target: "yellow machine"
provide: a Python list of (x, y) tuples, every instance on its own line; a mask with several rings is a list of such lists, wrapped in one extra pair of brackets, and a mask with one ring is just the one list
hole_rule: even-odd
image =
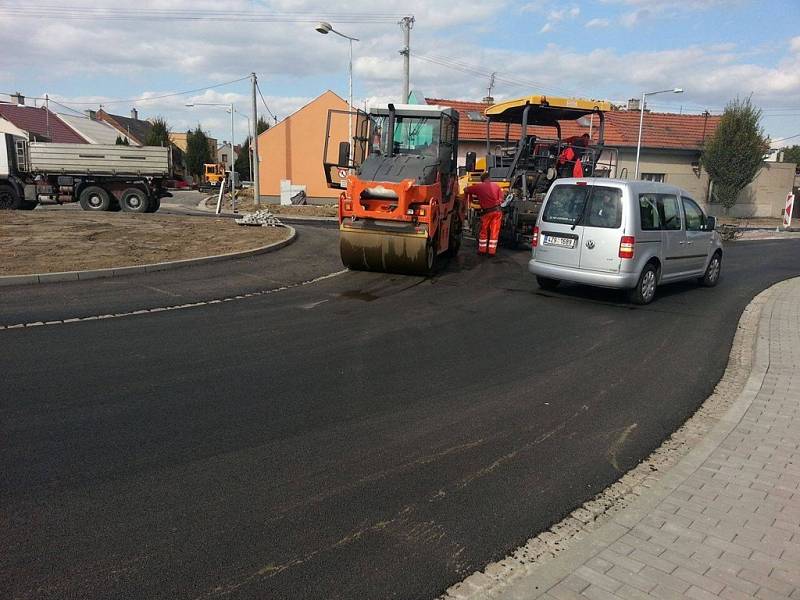
[(204, 166), (204, 177), (203, 184), (209, 186), (218, 187), (225, 178), (225, 172), (224, 165), (217, 163), (206, 163)]
[[(460, 190), (479, 180), (481, 172), (488, 171), (492, 180), (511, 196), (506, 208), (501, 233), (501, 242), (513, 247), (523, 243), (529, 243), (538, 212), (545, 194), (556, 178), (576, 176), (608, 176), (616, 163), (616, 152), (604, 148), (604, 113), (612, 109), (608, 101), (532, 95), (492, 105), (485, 110), (487, 120), (486, 155), (479, 159), (472, 153), (468, 154), (466, 171), (460, 179)], [(585, 135), (566, 138), (562, 137), (561, 122), (586, 119)], [(475, 204), (470, 204), (469, 225), (476, 231), (478, 216)], [(504, 125), (503, 141), (498, 144), (497, 125)], [(554, 135), (541, 136), (542, 128), (546, 128)]]

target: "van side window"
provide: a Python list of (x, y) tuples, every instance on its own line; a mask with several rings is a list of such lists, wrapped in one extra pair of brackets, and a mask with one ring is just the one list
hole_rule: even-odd
[(681, 230), (681, 219), (679, 206), (677, 197), (672, 195), (662, 195), (658, 195), (658, 205), (663, 224), (661, 229), (668, 230)]
[(641, 229), (645, 231), (659, 230), (661, 227), (661, 221), (658, 210), (656, 194), (639, 194), (639, 201), (640, 215), (641, 225)]
[(697, 204), (691, 199), (686, 197), (682, 197), (682, 200), (686, 218), (686, 227), (687, 231), (699, 231), (703, 230), (705, 222), (705, 215)]

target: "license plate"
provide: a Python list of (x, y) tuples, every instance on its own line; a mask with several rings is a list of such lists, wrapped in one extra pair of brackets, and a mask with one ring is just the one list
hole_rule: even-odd
[(546, 245), (562, 247), (567, 248), (574, 248), (576, 240), (573, 238), (545, 235), (543, 242)]

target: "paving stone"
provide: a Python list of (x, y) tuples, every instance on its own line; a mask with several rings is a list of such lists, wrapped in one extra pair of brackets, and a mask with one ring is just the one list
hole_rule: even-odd
[(584, 565), (575, 570), (575, 574), (585, 580), (591, 585), (599, 587), (609, 592), (613, 592), (621, 586), (622, 582), (616, 580), (592, 569)]
[(777, 593), (787, 596), (794, 590), (794, 586), (783, 581), (777, 578), (770, 577), (758, 572), (746, 568), (739, 572), (739, 577), (741, 578), (767, 588)]
[(724, 587), (724, 585), (714, 580), (687, 568), (683, 567), (678, 567), (673, 573), (673, 575), (683, 580), (712, 594), (718, 594)]
[(709, 592), (701, 588), (692, 585), (686, 593), (686, 598), (691, 598), (695, 600), (718, 600), (718, 595)]
[(620, 597), (613, 593), (609, 592), (602, 588), (594, 585), (590, 585), (582, 594), (582, 596), (591, 600), (620, 600)]

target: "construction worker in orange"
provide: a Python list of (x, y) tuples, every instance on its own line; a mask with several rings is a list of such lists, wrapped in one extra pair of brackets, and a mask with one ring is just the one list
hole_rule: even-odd
[(496, 254), (502, 218), (501, 204), (503, 200), (502, 190), (498, 185), (490, 180), (488, 171), (480, 175), (480, 182), (466, 187), (464, 191), (465, 195), (476, 196), (480, 205), (481, 223), (478, 244), (478, 254), (492, 256)]

